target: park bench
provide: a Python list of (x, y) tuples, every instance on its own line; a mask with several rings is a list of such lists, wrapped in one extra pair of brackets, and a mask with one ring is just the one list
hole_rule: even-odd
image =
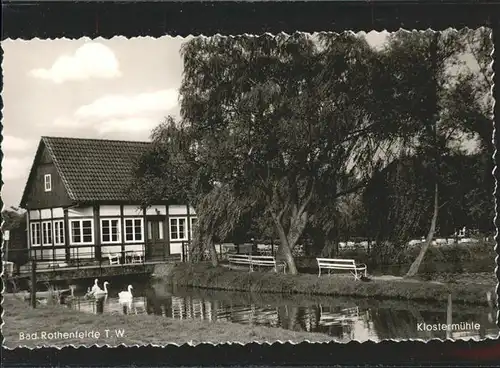
[(331, 308), (324, 308), (320, 303), (320, 324), (324, 326), (328, 326), (341, 324), (353, 322), (351, 321), (358, 317), (359, 317), (359, 309), (357, 306), (355, 307), (344, 308), (340, 310), (331, 311)]
[(235, 264), (247, 265), (250, 267), (250, 271), (253, 271), (253, 266), (264, 267), (273, 267), (275, 272), (277, 272), (277, 264), (283, 265), (283, 270), (286, 274), (286, 264), (283, 262), (277, 262), (274, 256), (262, 256), (254, 255), (232, 254), (228, 254), (228, 262)]
[(354, 276), (356, 280), (360, 279), (362, 275), (359, 274), (359, 272), (364, 273), (365, 278), (367, 275), (367, 268), (365, 264), (356, 264), (355, 259), (343, 259), (321, 258), (316, 258), (318, 265), (319, 270), (318, 277), (322, 276), (321, 275), (321, 269), (335, 270), (349, 270)]

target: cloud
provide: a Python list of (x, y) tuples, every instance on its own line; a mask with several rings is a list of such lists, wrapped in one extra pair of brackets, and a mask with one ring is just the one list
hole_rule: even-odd
[(76, 117), (82, 119), (109, 119), (115, 117), (132, 117), (146, 113), (165, 111), (170, 110), (176, 106), (178, 102), (178, 93), (176, 89), (169, 89), (129, 96), (123, 95), (110, 95), (102, 97), (87, 105), (81, 106), (75, 113)]
[(121, 74), (118, 61), (115, 55), (111, 49), (104, 45), (99, 43), (86, 43), (76, 50), (73, 55), (61, 55), (48, 70), (43, 68), (31, 70), (28, 74), (36, 78), (50, 80), (56, 83), (62, 83), (66, 81), (79, 81), (92, 78), (110, 79), (119, 77)]
[(5, 182), (5, 180), (12, 180), (16, 179), (25, 178), (30, 168), (32, 163), (33, 157), (29, 156), (20, 158), (18, 157), (3, 157), (2, 164), (2, 178)]
[(111, 132), (139, 132), (150, 131), (160, 123), (160, 121), (150, 118), (142, 117), (136, 118), (130, 117), (132, 118), (115, 119), (107, 120), (101, 123), (96, 124), (96, 128), (99, 133), (103, 134)]
[(84, 128), (88, 127), (88, 121), (86, 125), (84, 122), (82, 122), (75, 118), (70, 118), (65, 116), (61, 116), (57, 118), (52, 123), (54, 127), (63, 128), (69, 128), (73, 129)]
[(111, 132), (116, 133), (136, 133), (150, 131), (155, 127), (161, 123), (163, 118), (176, 107), (178, 107), (178, 93), (176, 89), (166, 89), (157, 91), (133, 95), (128, 95), (110, 94), (97, 99), (89, 104), (81, 106), (70, 116), (63, 116), (59, 117), (53, 121), (53, 126), (65, 129), (93, 129), (100, 135), (106, 134)]
[(1, 145), (3, 152), (20, 152), (28, 150), (32, 150), (35, 143), (34, 140), (21, 138), (9, 135), (4, 135), (3, 140)]

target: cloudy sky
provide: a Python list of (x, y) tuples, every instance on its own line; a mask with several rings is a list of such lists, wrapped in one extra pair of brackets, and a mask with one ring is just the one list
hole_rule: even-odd
[[(18, 205), (37, 146), (41, 136), (56, 136), (137, 140), (148, 140), (151, 129), (161, 122), (165, 116), (179, 114), (178, 93), (182, 76), (182, 62), (179, 51), (186, 39), (178, 37), (146, 38), (127, 39), (123, 37), (116, 37), (110, 40), (100, 38), (93, 40), (86, 38), (75, 40), (62, 39), (54, 40), (7, 40), (2, 42), (4, 80), (3, 98), (4, 106), (2, 150), (4, 154), (2, 165), (2, 178), (4, 182), (2, 197), (5, 206)], [(386, 41), (387, 33), (370, 32), (366, 38), (373, 47), (380, 47)]]

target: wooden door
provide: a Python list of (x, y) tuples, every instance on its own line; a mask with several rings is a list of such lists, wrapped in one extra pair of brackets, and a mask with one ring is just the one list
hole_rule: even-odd
[(168, 255), (166, 243), (165, 224), (165, 219), (157, 217), (147, 217), (148, 254), (147, 255), (149, 259), (156, 260), (162, 260)]

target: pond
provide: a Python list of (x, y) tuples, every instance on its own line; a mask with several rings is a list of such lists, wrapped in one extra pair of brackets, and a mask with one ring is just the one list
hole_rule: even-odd
[(452, 304), (451, 323), (463, 325), (453, 332), (426, 330), (436, 325), (448, 323), (447, 303), (435, 304), (425, 304), (408, 301), (380, 300), (337, 297), (321, 297), (298, 295), (258, 294), (218, 291), (175, 287), (162, 282), (134, 283), (134, 295), (133, 302), (120, 302), (117, 296), (118, 292), (126, 289), (127, 283), (112, 283), (108, 296), (99, 300), (87, 299), (82, 295), (75, 294), (75, 298), (67, 306), (85, 313), (124, 314), (153, 314), (181, 320), (186, 319), (221, 321), (277, 327), (293, 330), (324, 333), (344, 342), (352, 340), (364, 341), (369, 340), (378, 341), (386, 339), (415, 339), (448, 338), (459, 339), (497, 337), (500, 329), (496, 326), (496, 310), (488, 307)]

